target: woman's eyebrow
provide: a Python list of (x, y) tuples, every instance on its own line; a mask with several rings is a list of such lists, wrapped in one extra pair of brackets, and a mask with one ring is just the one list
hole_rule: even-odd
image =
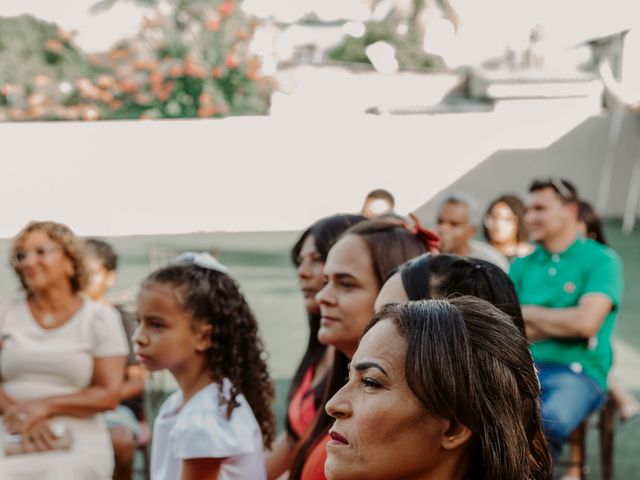
[(349, 273), (337, 273), (333, 275), (336, 279), (341, 280), (349, 279), (357, 281), (357, 278), (353, 275)]
[(375, 362), (361, 362), (354, 364), (353, 367), (356, 371), (360, 372), (373, 368), (380, 370), (387, 378), (390, 378), (388, 374), (382, 366)]

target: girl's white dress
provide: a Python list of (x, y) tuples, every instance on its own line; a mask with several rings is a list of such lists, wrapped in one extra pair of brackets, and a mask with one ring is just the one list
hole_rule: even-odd
[[(243, 395), (238, 395), (237, 400), (240, 405), (234, 409), (231, 418), (226, 419), (226, 407), (219, 403), (219, 385), (213, 382), (198, 392), (184, 405), (181, 391), (174, 392), (162, 405), (154, 424), (152, 447), (151, 472), (152, 480), (171, 480), (181, 478), (182, 460), (197, 458), (224, 458), (217, 480), (266, 480), (266, 475), (261, 430), (249, 405)], [(225, 379), (223, 386), (226, 392), (230, 386), (230, 381)]]
[[(44, 329), (35, 321), (25, 300), (17, 300), (8, 303), (0, 310), (0, 337), (2, 341), (0, 352), (0, 387), (8, 394), (18, 400), (28, 400), (76, 393), (91, 384), (95, 358), (128, 355), (128, 346), (122, 323), (116, 310), (87, 299), (67, 323), (55, 329)], [(113, 453), (109, 435), (101, 415), (96, 415), (89, 418), (57, 417), (53, 421), (64, 424), (71, 430), (72, 446), (70, 450), (33, 453), (6, 457), (4, 453), (4, 441), (7, 434), (0, 416), (0, 480), (106, 480), (111, 478), (113, 467)]]

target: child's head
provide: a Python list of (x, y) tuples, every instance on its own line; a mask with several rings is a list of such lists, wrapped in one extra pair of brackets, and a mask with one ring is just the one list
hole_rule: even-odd
[(85, 239), (85, 263), (86, 269), (89, 275), (89, 280), (84, 292), (92, 299), (99, 301), (103, 301), (107, 291), (115, 283), (117, 274), (116, 273), (118, 261), (118, 257), (111, 245), (105, 241), (93, 238)]
[(188, 366), (200, 363), (207, 370), (213, 381), (221, 383), (225, 377), (231, 382), (233, 388), (223, 397), (229, 417), (237, 405), (236, 396), (241, 393), (245, 396), (262, 430), (265, 445), (270, 445), (274, 432), (274, 423), (271, 406), (274, 396), (273, 388), (263, 356), (263, 348), (255, 318), (235, 281), (224, 272), (225, 268), (207, 254), (199, 254), (189, 258), (190, 264), (184, 261), (157, 270), (149, 275), (142, 285), (138, 298), (138, 314), (140, 323), (134, 335), (135, 349), (141, 362), (149, 370), (169, 369), (173, 374)]

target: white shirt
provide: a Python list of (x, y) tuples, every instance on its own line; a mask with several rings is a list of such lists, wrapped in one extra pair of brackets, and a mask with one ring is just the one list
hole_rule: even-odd
[(474, 239), (469, 242), (470, 252), (469, 257), (477, 258), (494, 264), (501, 268), (503, 271), (508, 272), (510, 265), (507, 258), (495, 248), (488, 244)]
[[(243, 395), (238, 395), (236, 400), (240, 405), (235, 408), (230, 419), (226, 418), (226, 405), (219, 404), (219, 385), (213, 382), (198, 392), (181, 408), (183, 395), (181, 391), (174, 392), (163, 404), (154, 423), (151, 466), (151, 476), (153, 480), (177, 480), (181, 478), (182, 460), (197, 458), (224, 458), (217, 480), (267, 480), (263, 452), (263, 442), (260, 428), (250, 407)], [(231, 382), (225, 378), (223, 389), (227, 392)]]

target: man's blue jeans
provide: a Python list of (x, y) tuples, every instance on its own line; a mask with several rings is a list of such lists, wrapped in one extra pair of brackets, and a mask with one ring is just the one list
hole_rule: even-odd
[(536, 363), (541, 386), (542, 419), (545, 433), (555, 461), (559, 458), (563, 445), (571, 434), (589, 414), (599, 409), (604, 403), (606, 396), (599, 385), (590, 377), (567, 365)]

